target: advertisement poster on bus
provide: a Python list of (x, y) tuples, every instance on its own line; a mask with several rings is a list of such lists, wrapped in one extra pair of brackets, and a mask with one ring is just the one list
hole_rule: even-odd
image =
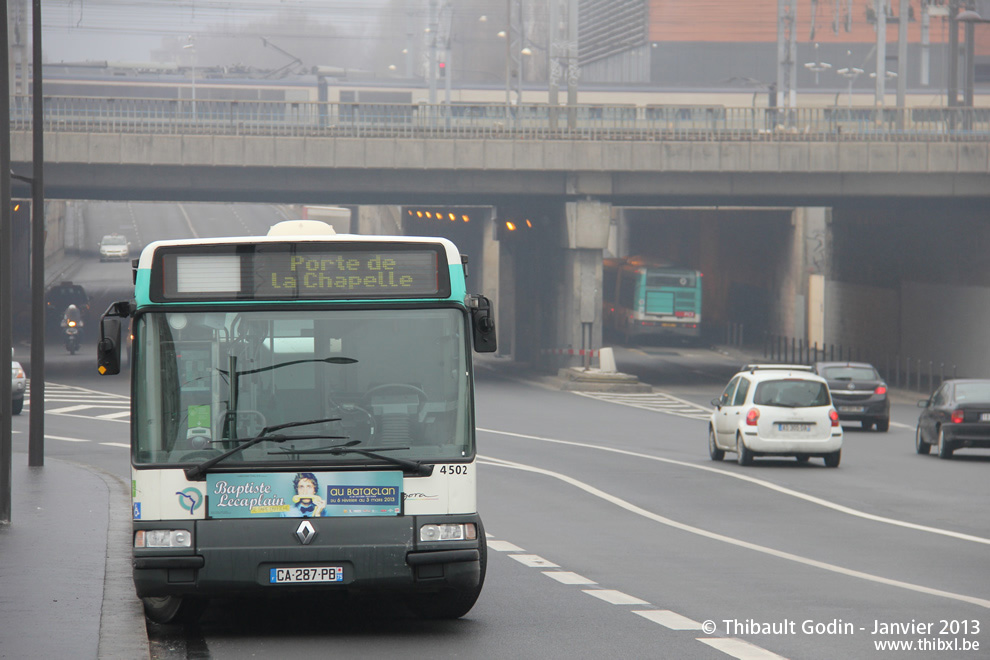
[(375, 472), (224, 473), (207, 474), (207, 516), (211, 518), (337, 517), (374, 516), (396, 516), (400, 514), (403, 476), (401, 471)]

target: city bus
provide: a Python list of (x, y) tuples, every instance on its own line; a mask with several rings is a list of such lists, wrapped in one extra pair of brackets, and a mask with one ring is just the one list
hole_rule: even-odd
[(696, 340), (700, 338), (702, 327), (702, 273), (697, 270), (674, 266), (665, 262), (636, 257), (608, 258), (603, 260), (603, 329), (606, 334), (622, 338), (627, 344), (645, 338), (674, 337)]
[(457, 618), (468, 612), (480, 594), (486, 573), (486, 541), (476, 502), (476, 458), (472, 352), (494, 352), (497, 343), (489, 299), (466, 292), (466, 260), (449, 239), (339, 235), (326, 223), (304, 220), (277, 223), (266, 236), (153, 242), (144, 249), (134, 267), (134, 300), (112, 303), (101, 320), (97, 370), (105, 376), (120, 372), (121, 326), (132, 323), (131, 424), (133, 580), (148, 619), (160, 623), (197, 621), (211, 597), (317, 594), (376, 595), (403, 599), (412, 611), (425, 618)]

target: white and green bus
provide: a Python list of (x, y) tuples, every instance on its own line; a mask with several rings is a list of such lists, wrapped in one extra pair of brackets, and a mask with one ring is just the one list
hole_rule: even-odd
[(469, 611), (480, 593), (486, 573), (486, 544), (476, 496), (476, 457), (472, 351), (495, 351), (494, 323), (488, 299), (466, 293), (466, 260), (449, 239), (336, 235), (329, 226), (312, 220), (277, 223), (266, 236), (152, 242), (135, 263), (135, 300), (113, 303), (102, 319), (98, 356), (100, 374), (120, 372), (121, 327), (130, 320), (133, 329), (131, 435), (134, 582), (148, 618), (159, 623), (196, 621), (210, 597), (310, 592), (393, 595), (407, 599), (413, 611), (430, 618), (456, 618)]

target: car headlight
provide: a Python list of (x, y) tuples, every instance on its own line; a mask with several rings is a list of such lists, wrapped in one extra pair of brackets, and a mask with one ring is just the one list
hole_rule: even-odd
[(134, 548), (187, 548), (192, 546), (192, 534), (187, 530), (140, 530), (135, 533), (134, 540)]
[(473, 540), (477, 538), (477, 531), (474, 523), (467, 523), (463, 524), (429, 524), (423, 525), (420, 529), (420, 542)]

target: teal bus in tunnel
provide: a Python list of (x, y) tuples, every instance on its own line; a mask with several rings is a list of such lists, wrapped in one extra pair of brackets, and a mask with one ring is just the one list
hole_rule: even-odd
[(486, 541), (478, 509), (472, 351), (495, 351), (495, 331), (489, 300), (466, 289), (466, 261), (452, 242), (442, 238), (339, 235), (326, 223), (304, 220), (276, 224), (267, 236), (161, 241), (147, 245), (136, 264), (134, 300), (113, 303), (101, 319), (97, 369), (105, 376), (120, 372), (121, 327), (133, 324), (131, 439), (133, 578), (148, 618), (159, 623), (196, 621), (210, 598), (224, 596), (383, 594), (405, 600), (413, 612), (427, 618), (456, 618), (470, 610), (480, 593), (486, 573)]
[(641, 257), (603, 259), (603, 330), (608, 335), (621, 338), (627, 343), (649, 338), (678, 337), (693, 340), (700, 339), (702, 330), (702, 273), (697, 270), (675, 266), (665, 262)]

